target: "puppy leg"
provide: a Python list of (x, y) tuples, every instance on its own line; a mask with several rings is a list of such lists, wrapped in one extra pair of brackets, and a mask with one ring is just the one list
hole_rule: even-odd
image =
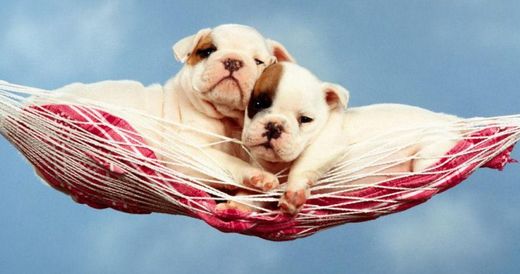
[(279, 202), (279, 206), (283, 212), (293, 215), (297, 214), (305, 203), (310, 194), (310, 187), (328, 171), (345, 153), (345, 146), (342, 145), (344, 141), (342, 129), (343, 117), (341, 112), (337, 112), (331, 114), (325, 128), (328, 130), (323, 130), (317, 137), (304, 151), (293, 164), (289, 173), (287, 187)]
[(316, 142), (308, 147), (304, 154), (294, 163), (289, 174), (287, 187), (279, 202), (279, 206), (283, 212), (293, 215), (297, 214), (305, 203), (310, 194), (310, 187), (326, 173), (337, 161), (344, 153), (343, 147), (332, 147), (332, 149), (323, 149), (327, 146), (323, 146), (318, 142)]
[(289, 214), (293, 215), (297, 214), (305, 203), (307, 199), (310, 195), (310, 186), (318, 179), (312, 179), (316, 176), (307, 176), (304, 172), (297, 175), (289, 176), (287, 187), (279, 202), (279, 206), (282, 211)]
[[(226, 210), (233, 209), (245, 213), (257, 212), (260, 211), (260, 208), (271, 208), (270, 202), (252, 200), (242, 200), (241, 202), (239, 198), (235, 200), (231, 200), (217, 204), (216, 210)], [(233, 197), (242, 197), (252, 195), (255, 193), (245, 190), (239, 190)]]
[[(232, 209), (234, 209), (244, 213), (249, 213), (253, 211), (254, 211), (253, 207), (249, 204), (231, 200), (226, 202), (220, 203), (216, 206), (216, 210), (222, 211)], [(237, 192), (234, 196), (237, 197), (242, 196), (246, 196), (251, 194), (252, 193), (244, 190), (242, 190)]]
[(206, 149), (205, 152), (219, 167), (229, 171), (235, 181), (247, 186), (263, 191), (268, 191), (277, 187), (279, 184), (278, 178), (273, 174), (260, 169), (236, 157), (215, 149)]

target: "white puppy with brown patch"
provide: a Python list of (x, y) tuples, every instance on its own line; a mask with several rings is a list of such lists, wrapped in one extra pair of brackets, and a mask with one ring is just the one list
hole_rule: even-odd
[[(255, 85), (246, 113), (242, 138), (243, 143), (250, 148), (252, 155), (268, 170), (274, 172), (290, 167), (286, 190), (279, 203), (282, 210), (291, 214), (297, 213), (310, 194), (308, 189), (338, 162), (359, 159), (353, 164), (363, 168), (359, 173), (371, 171), (364, 165), (370, 163), (374, 164), (393, 163), (386, 166), (385, 174), (408, 172), (419, 172), (431, 166), (461, 138), (457, 131), (447, 129), (451, 123), (458, 121), (458, 117), (432, 112), (416, 107), (394, 104), (380, 104), (346, 109), (349, 95), (348, 91), (338, 85), (322, 82), (307, 70), (295, 64), (282, 62), (272, 65), (265, 70)], [(375, 136), (384, 136), (393, 142), (394, 147), (403, 147), (379, 160), (377, 155), (367, 156), (374, 147), (367, 140)], [(419, 127), (432, 126), (443, 130), (429, 131), (416, 130), (413, 134), (400, 135), (398, 129)], [(386, 176), (377, 176), (355, 181), (349, 184), (366, 184), (376, 182)]]
[[(54, 97), (66, 98), (72, 101), (84, 101), (89, 99), (118, 107), (110, 110), (113, 114), (120, 116), (128, 121), (159, 151), (168, 151), (168, 148), (179, 146), (179, 140), (190, 143), (184, 148), (184, 154), (195, 159), (206, 169), (225, 170), (237, 184), (244, 183), (251, 187), (266, 190), (277, 186), (278, 182), (276, 176), (251, 165), (235, 156), (235, 148), (227, 143), (199, 149), (209, 144), (223, 141), (214, 135), (231, 137), (240, 136), (244, 113), (254, 84), (265, 68), (276, 61), (292, 61), (292, 57), (281, 44), (265, 38), (253, 28), (241, 25), (227, 24), (211, 29), (202, 29), (195, 34), (182, 39), (173, 46), (175, 58), (185, 64), (181, 70), (163, 86), (156, 85), (145, 87), (140, 83), (133, 81), (108, 81), (91, 84), (73, 84), (56, 90)], [(192, 168), (185, 168), (168, 158), (166, 154), (158, 155), (174, 169), (193, 177), (208, 178), (209, 176)], [(171, 122), (170, 128), (152, 128), (147, 120), (143, 121), (142, 113)], [(133, 110), (125, 111), (125, 107)]]

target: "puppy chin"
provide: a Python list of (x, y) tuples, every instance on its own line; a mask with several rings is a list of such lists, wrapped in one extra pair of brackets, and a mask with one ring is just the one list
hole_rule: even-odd
[(205, 98), (215, 104), (225, 105), (231, 108), (244, 110), (242, 109), (246, 109), (243, 103), (243, 98), (244, 94), (239, 84), (236, 80), (227, 78), (221, 80), (217, 85), (207, 92), (203, 94)]
[(281, 159), (280, 159), (273, 149), (268, 148), (261, 146), (256, 146), (258, 147), (251, 148), (251, 152), (254, 157), (254, 158), (263, 160), (265, 161), (274, 163), (279, 162), (285, 162)]
[(297, 159), (300, 154), (301, 151), (302, 150), (297, 147), (291, 148), (277, 149), (276, 147), (272, 150), (274, 150), (279, 160), (279, 162), (291, 162)]

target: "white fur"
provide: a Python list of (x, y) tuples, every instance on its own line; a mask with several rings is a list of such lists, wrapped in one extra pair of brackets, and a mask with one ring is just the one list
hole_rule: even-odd
[[(434, 112), (416, 107), (396, 104), (382, 104), (351, 108), (345, 111), (349, 92), (337, 85), (322, 82), (305, 69), (294, 64), (284, 64), (282, 78), (279, 84), (275, 98), (271, 107), (255, 115), (252, 120), (245, 116), (243, 142), (250, 147), (254, 156), (263, 160), (265, 165), (277, 170), (290, 166), (287, 189), (280, 202), (282, 209), (290, 213), (296, 213), (308, 196), (309, 187), (325, 174), (340, 160), (360, 159), (353, 164), (361, 167), (375, 160), (375, 156), (363, 159), (359, 157), (374, 149), (373, 145), (365, 141), (376, 136), (383, 135), (397, 147), (403, 146), (403, 149), (381, 160), (404, 159), (413, 155), (425, 158), (386, 167), (388, 172), (419, 172), (432, 165), (453, 146), (460, 136), (459, 132), (447, 130), (448, 126), (459, 118), (453, 116)], [(273, 150), (261, 147), (254, 147), (255, 143), (261, 143), (267, 140), (261, 135), (265, 130), (262, 125), (272, 121), (284, 124), (284, 131), (278, 139), (272, 141)], [(447, 129), (443, 131), (427, 132), (418, 130), (413, 133), (402, 136), (396, 130), (414, 127), (433, 126)], [(297, 118), (302, 112), (314, 119), (311, 123), (299, 125)], [(350, 183), (356, 184), (376, 182), (379, 178), (373, 178)], [(285, 151), (293, 153), (287, 157)], [(360, 173), (370, 171), (365, 168)]]
[[(273, 46), (254, 29), (246, 26), (238, 25), (222, 25), (212, 29), (204, 29), (177, 42), (173, 47), (175, 58), (185, 63), (193, 51), (199, 40), (210, 34), (218, 50), (194, 66), (186, 65), (162, 87), (158, 84), (146, 87), (136, 81), (108, 81), (91, 84), (78, 83), (66, 86), (55, 91), (54, 97), (74, 102), (84, 102), (90, 99), (90, 103), (100, 102), (99, 106), (117, 106), (117, 108), (109, 108), (108, 111), (125, 119), (159, 152), (180, 144), (177, 138), (162, 138), (165, 132), (174, 133), (185, 142), (191, 143), (183, 147), (187, 156), (199, 161), (201, 166), (226, 171), (238, 185), (243, 182), (253, 183), (255, 187), (264, 188), (263, 183), (268, 183), (273, 187), (277, 185), (276, 176), (263, 171), (232, 155), (234, 149), (229, 145), (220, 145), (199, 150), (195, 147), (222, 140), (215, 137), (172, 125), (163, 132), (161, 127), (150, 125), (148, 121), (142, 114), (156, 117), (177, 124), (181, 124), (218, 135), (227, 135), (233, 138), (233, 129), (239, 133), (239, 129), (230, 128), (224, 117), (240, 127), (245, 107), (254, 83), (265, 67), (276, 60)], [(239, 70), (234, 72), (237, 84), (228, 85), (227, 83), (216, 85), (221, 79), (229, 74), (223, 67), (222, 61), (228, 58), (237, 58), (244, 62), (244, 66)], [(176, 165), (165, 155), (157, 153), (167, 163), (172, 163), (171, 167), (188, 175), (204, 178), (209, 176), (189, 168), (182, 168)], [(256, 65), (254, 58), (262, 59), (266, 64)], [(283, 48), (275, 47), (278, 51), (285, 52)]]

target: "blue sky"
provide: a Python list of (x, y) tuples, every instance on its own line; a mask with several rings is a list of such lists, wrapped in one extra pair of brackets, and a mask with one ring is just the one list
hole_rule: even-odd
[[(342, 84), (351, 91), (351, 106), (382, 102), (406, 103), (466, 117), (520, 114), (520, 4), (516, 1), (287, 1), (145, 1), (4, 1), (0, 13), (0, 79), (20, 84), (52, 89), (74, 81), (91, 82), (109, 79), (135, 79), (147, 84), (164, 82), (181, 67), (172, 59), (171, 44), (199, 29), (226, 23), (240, 23), (254, 26), (266, 36), (284, 43), (299, 62), (325, 80)], [(7, 273), (251, 273), (520, 273), (520, 184), (520, 164), (510, 165), (502, 172), (481, 169), (462, 184), (415, 208), (370, 222), (346, 225), (321, 232), (308, 238), (286, 243), (275, 243), (251, 237), (221, 233), (199, 221), (185, 217), (154, 214), (143, 216), (131, 215), (108, 210), (95, 210), (75, 203), (68, 197), (41, 184), (27, 162), (4, 139), (0, 143), (0, 175), (2, 179), (0, 195), (0, 267)], [(518, 149), (512, 155), (520, 160)]]

